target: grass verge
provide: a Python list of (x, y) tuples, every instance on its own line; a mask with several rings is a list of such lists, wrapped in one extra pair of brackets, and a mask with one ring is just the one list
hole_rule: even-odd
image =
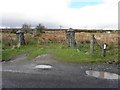
[(14, 57), (19, 54), (26, 53), (27, 53), (28, 57), (28, 58), (32, 59), (36, 57), (41, 54), (52, 54), (55, 58), (57, 60), (65, 62), (80, 63), (104, 63), (108, 61), (117, 60), (118, 60), (118, 53), (115, 49), (115, 52), (113, 48), (112, 53), (110, 52), (112, 51), (107, 51), (107, 53), (106, 57), (103, 57), (101, 54), (101, 50), (99, 49), (96, 50), (94, 54), (90, 54), (89, 52), (89, 48), (87, 48), (88, 46), (82, 48), (81, 46), (80, 49), (73, 48), (69, 48), (62, 44), (57, 44), (59, 43), (55, 44), (55, 43), (53, 44), (49, 43), (46, 45), (40, 45), (42, 46), (33, 45), (21, 46), (20, 48), (12, 49), (7, 49), (3, 51), (2, 56), (3, 57), (2, 60), (8, 60), (12, 58), (13, 57)]
[(115, 60), (119, 60), (118, 59), (117, 53), (116, 55), (111, 55), (107, 54), (106, 57), (104, 57), (99, 53), (90, 54), (89, 52), (85, 52), (87, 53), (80, 51), (76, 50), (78, 49), (74, 49), (68, 48), (70, 49), (54, 49), (52, 52), (52, 53), (55, 57), (57, 59), (64, 62), (68, 62), (79, 63), (105, 63), (109, 61)]
[(29, 56), (30, 53), (34, 51), (39, 49), (40, 47), (33, 45), (26, 45), (24, 46), (19, 47), (21, 48), (11, 49), (7, 49), (3, 51), (2, 52), (2, 60), (5, 60), (6, 61), (12, 58), (13, 57), (17, 56), (17, 55), (25, 53)]

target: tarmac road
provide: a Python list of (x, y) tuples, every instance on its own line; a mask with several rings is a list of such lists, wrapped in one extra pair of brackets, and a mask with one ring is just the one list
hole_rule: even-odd
[[(78, 64), (58, 62), (58, 61), (53, 59), (52, 56), (48, 55), (39, 56), (33, 60), (30, 60), (26, 58), (26, 55), (21, 55), (8, 62), (3, 62), (2, 65), (2, 88), (118, 88), (118, 80), (113, 80), (101, 79), (89, 76), (84, 72), (87, 70), (92, 70), (105, 71), (109, 72), (118, 73), (118, 69), (116, 65), (100, 64), (94, 64), (96, 65), (88, 64)], [(41, 64), (47, 64), (52, 66), (52, 69), (36, 69), (35, 66)]]

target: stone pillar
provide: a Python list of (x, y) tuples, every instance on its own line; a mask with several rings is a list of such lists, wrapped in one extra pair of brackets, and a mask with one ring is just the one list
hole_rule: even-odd
[(25, 45), (24, 32), (23, 32), (19, 30), (19, 31), (16, 32), (17, 40), (17, 44), (19, 48), (21, 45)]
[(70, 47), (75, 47), (75, 31), (71, 28), (69, 28), (66, 32), (66, 42), (69, 48)]

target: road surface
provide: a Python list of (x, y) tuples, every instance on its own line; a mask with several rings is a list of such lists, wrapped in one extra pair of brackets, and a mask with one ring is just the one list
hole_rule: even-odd
[[(118, 88), (118, 80), (113, 80), (101, 79), (89, 76), (85, 73), (86, 70), (90, 70), (105, 71), (114, 73), (118, 73), (118, 70), (116, 65), (100, 64), (93, 64), (95, 65), (89, 64), (84, 64), (68, 63), (60, 62), (56, 60), (53, 59), (51, 55), (42, 55), (38, 57), (33, 60), (29, 60), (26, 56), (25, 54), (18, 56), (12, 60), (7, 62), (2, 62), (2, 88)], [(50, 69), (39, 69), (34, 67), (37, 65), (41, 65), (44, 64), (50, 65), (53, 67)]]

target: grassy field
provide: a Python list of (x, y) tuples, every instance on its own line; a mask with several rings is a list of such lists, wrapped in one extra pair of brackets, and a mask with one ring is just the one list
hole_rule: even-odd
[(102, 52), (100, 48), (96, 43), (95, 48), (94, 54), (90, 54), (89, 42), (89, 38), (91, 34), (89, 33), (76, 33), (76, 41), (79, 41), (83, 43), (81, 43), (74, 48), (70, 48), (66, 46), (65, 41), (65, 33), (63, 32), (59, 32), (59, 35), (58, 32), (54, 33), (55, 32), (48, 32), (44, 34), (43, 34), (39, 36), (39, 35), (33, 38), (32, 35), (28, 34), (25, 35), (26, 45), (19, 48), (14, 48), (13, 50), (13, 46), (16, 45), (17, 41), (16, 40), (16, 35), (14, 34), (6, 34), (8, 33), (3, 34), (2, 41), (3, 39), (2, 46), (2, 60), (9, 60), (17, 55), (25, 53), (27, 54), (28, 58), (32, 59), (36, 57), (41, 54), (49, 54), (53, 55), (55, 59), (61, 61), (65, 62), (82, 63), (105, 63), (109, 61), (118, 61), (118, 35), (114, 33), (104, 36), (104, 34), (96, 33), (95, 36), (98, 40), (100, 42), (107, 42), (108, 45), (106, 57), (104, 57), (101, 55), (101, 51)]
[(90, 54), (88, 49), (78, 48), (80, 49), (73, 48), (69, 48), (62, 44), (57, 44), (51, 43), (53, 44), (49, 44), (42, 46), (41, 45), (39, 46), (30, 45), (19, 47), (21, 48), (14, 49), (10, 49), (3, 51), (3, 60), (8, 60), (13, 57), (14, 57), (19, 54), (26, 53), (29, 59), (32, 59), (36, 57), (41, 54), (49, 54), (53, 55), (55, 59), (61, 61), (66, 62), (81, 63), (105, 63), (109, 61), (117, 61), (118, 59), (118, 55), (117, 51), (114, 51), (114, 54), (113, 51), (111, 55), (111, 52), (108, 51), (106, 57), (104, 57), (101, 55), (101, 51), (100, 50), (96, 51), (95, 52), (94, 54)]

